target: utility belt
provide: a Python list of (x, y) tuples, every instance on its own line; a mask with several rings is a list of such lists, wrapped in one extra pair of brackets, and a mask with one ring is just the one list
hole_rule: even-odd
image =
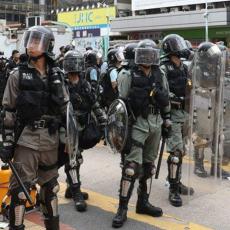
[(36, 120), (30, 123), (28, 126), (30, 128), (33, 130), (33, 129), (37, 129), (48, 128), (48, 121), (43, 119), (39, 120)]
[(39, 120), (35, 120), (31, 122), (29, 122), (26, 126), (32, 130), (33, 131), (37, 130), (38, 129), (42, 129), (46, 128), (50, 129), (51, 128), (53, 132), (57, 132), (55, 131), (57, 130), (60, 123), (60, 120), (56, 118), (48, 116), (46, 117), (45, 115), (45, 117)]

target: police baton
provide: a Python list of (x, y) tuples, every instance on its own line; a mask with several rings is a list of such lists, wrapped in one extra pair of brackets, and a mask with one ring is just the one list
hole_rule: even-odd
[(155, 176), (155, 179), (158, 179), (159, 174), (162, 160), (164, 150), (166, 139), (167, 138), (163, 137), (160, 150), (158, 162)]
[(26, 188), (18, 174), (16, 169), (12, 162), (10, 160), (6, 163), (8, 163), (12, 171), (12, 172), (21, 188), (23, 191), (27, 199), (31, 206), (32, 204), (33, 206), (33, 202)]

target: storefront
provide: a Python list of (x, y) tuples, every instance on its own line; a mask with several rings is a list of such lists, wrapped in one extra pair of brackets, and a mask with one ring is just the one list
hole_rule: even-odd
[(73, 32), (73, 38), (75, 42), (76, 47), (80, 50), (85, 51), (86, 46), (90, 46), (94, 49), (100, 51), (106, 55), (107, 50), (108, 48), (110, 28), (110, 20), (115, 17), (115, 11), (116, 13), (115, 7), (106, 7), (104, 8), (100, 8), (84, 10), (73, 11), (67, 12), (62, 12), (58, 14), (58, 22), (68, 24), (72, 28)]
[[(130, 39), (138, 40), (148, 38), (155, 40), (160, 40), (166, 35), (172, 33), (176, 33), (181, 35), (186, 39), (190, 40), (196, 45), (201, 42), (205, 40), (205, 9), (200, 9), (198, 10), (191, 10), (185, 11), (179, 10), (175, 12), (160, 13), (156, 14), (151, 14), (132, 16), (114, 19), (111, 24), (112, 32), (120, 32), (129, 36), (129, 40)], [(224, 41), (226, 46), (227, 44), (230, 48), (230, 9), (226, 7), (218, 8), (208, 9), (208, 20), (209, 36), (209, 40), (214, 42), (219, 41)], [(178, 3), (187, 5), (186, 2), (188, 1), (175, 1), (173, 4), (173, 1), (157, 1), (145, 0), (140, 2), (138, 1), (132, 1), (133, 7), (131, 8), (135, 11), (136, 10), (140, 10), (163, 7), (173, 6)], [(197, 0), (193, 3), (203, 3), (203, 0)], [(210, 0), (207, 2), (216, 2), (216, 0)], [(157, 6), (157, 2), (159, 3)]]

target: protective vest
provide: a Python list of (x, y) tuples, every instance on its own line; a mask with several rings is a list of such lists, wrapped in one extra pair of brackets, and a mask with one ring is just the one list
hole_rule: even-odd
[(33, 121), (38, 120), (44, 115), (57, 115), (60, 111), (61, 103), (62, 102), (58, 103), (57, 98), (55, 94), (60, 93), (56, 86), (51, 83), (47, 78), (41, 79), (34, 68), (28, 68), (27, 65), (19, 66), (19, 88), (20, 92), (16, 100), (16, 106), (17, 114), (22, 123), (28, 124)]
[(131, 88), (128, 96), (130, 101), (131, 107), (136, 117), (140, 115), (142, 115), (146, 119), (150, 111), (149, 106), (151, 103), (155, 108), (155, 113), (157, 110), (157, 104), (155, 100), (152, 100), (152, 97), (150, 97), (151, 91), (156, 88), (156, 85), (158, 85), (158, 81), (161, 79), (161, 75), (160, 71), (158, 67), (153, 67), (151, 76), (150, 77), (146, 77), (143, 72), (139, 69), (136, 71), (132, 71), (131, 74)]
[(69, 86), (70, 100), (73, 106), (74, 110), (78, 110), (88, 112), (90, 111), (92, 106), (96, 101), (96, 95), (92, 92), (90, 84), (86, 80), (82, 79), (80, 79), (78, 83), (79, 84), (69, 84)]
[(82, 79), (77, 83), (79, 84), (69, 84), (69, 88), (70, 100), (72, 104), (74, 109), (77, 113), (79, 123), (82, 125), (83, 125), (87, 124), (88, 120), (88, 116), (91, 112), (92, 107), (96, 102), (96, 96), (92, 89), (90, 85), (86, 80)]
[(102, 85), (103, 91), (103, 98), (102, 98), (104, 102), (103, 104), (107, 106), (109, 106), (113, 101), (114, 100), (118, 97), (118, 90), (114, 91), (114, 88), (113, 90), (112, 85), (110, 75), (113, 70), (117, 68), (113, 66), (110, 66), (107, 71), (107, 73), (102, 76), (100, 82), (101, 87)]
[(176, 66), (169, 62), (164, 63), (167, 73), (167, 77), (169, 85), (170, 92), (174, 93), (177, 97), (185, 97), (187, 81), (188, 77), (188, 70), (186, 65), (182, 64), (182, 68), (177, 68)]

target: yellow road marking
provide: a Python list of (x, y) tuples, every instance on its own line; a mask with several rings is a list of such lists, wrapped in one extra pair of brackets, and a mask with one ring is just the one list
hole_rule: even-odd
[[(166, 230), (211, 230), (213, 229), (207, 227), (190, 222), (188, 223), (178, 218), (164, 214), (162, 218), (156, 218), (145, 215), (141, 215), (137, 214), (133, 211), (132, 210), (134, 206), (135, 205), (129, 205), (130, 209), (128, 213), (128, 217), (131, 219), (144, 223), (160, 228)], [(118, 200), (108, 196), (103, 195), (99, 193), (90, 190), (86, 190), (84, 189), (82, 190), (89, 193), (89, 200), (87, 200), (88, 205), (94, 206), (108, 212), (116, 213), (118, 204)], [(64, 196), (65, 189), (66, 187), (64, 183), (60, 183), (59, 202), (61, 204), (70, 202), (70, 200), (65, 199)]]

